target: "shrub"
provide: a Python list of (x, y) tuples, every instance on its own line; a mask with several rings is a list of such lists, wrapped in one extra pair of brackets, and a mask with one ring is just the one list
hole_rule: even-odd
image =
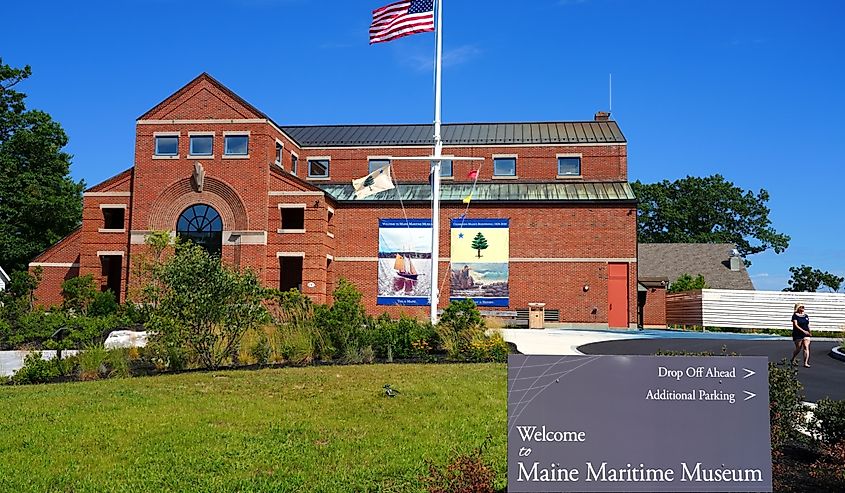
[(153, 274), (161, 289), (147, 325), (149, 330), (155, 333), (154, 339), (160, 339), (166, 347), (180, 346), (195, 355), (200, 365), (206, 368), (217, 368), (237, 355), (244, 333), (270, 320), (263, 303), (265, 292), (257, 276), (251, 271), (238, 272), (222, 264), (221, 260), (194, 243), (185, 243), (176, 245), (176, 253), (155, 270)]
[(250, 354), (258, 365), (265, 365), (269, 362), (271, 354), (271, 348), (267, 334), (263, 330), (259, 330), (258, 338), (250, 349)]
[(473, 336), (469, 349), (469, 356), (472, 361), (506, 362), (509, 349), (507, 344), (499, 331), (493, 331), (488, 337), (484, 332), (478, 331)]
[(316, 325), (324, 329), (328, 344), (321, 353), (331, 357), (329, 353), (338, 354), (349, 354), (363, 347), (365, 342), (365, 330), (367, 322), (367, 317), (362, 302), (362, 294), (353, 284), (345, 279), (341, 278), (333, 293), (333, 304), (329, 308), (317, 306), (314, 311), (314, 320)]
[(686, 273), (681, 275), (678, 279), (671, 283), (667, 293), (678, 293), (686, 291), (704, 289), (709, 287), (705, 281), (704, 277), (700, 274), (695, 277)]
[(428, 464), (428, 476), (422, 478), (423, 483), (429, 493), (493, 493), (494, 487), (495, 471), (481, 459), (488, 438), (484, 445), (467, 454), (459, 454), (453, 457), (445, 467), (438, 467), (432, 464)]
[(62, 308), (66, 310), (71, 310), (82, 315), (86, 314), (97, 293), (96, 287), (92, 274), (76, 277), (67, 280), (62, 283), (62, 293), (63, 301)]
[(797, 377), (797, 370), (784, 362), (780, 364), (769, 363), (769, 384), (770, 406), (771, 441), (773, 451), (780, 451), (784, 445), (797, 438), (798, 432), (797, 427), (804, 423), (805, 412), (803, 404), (803, 388)]
[(459, 359), (471, 358), (471, 345), (473, 340), (483, 336), (484, 322), (476, 305), (471, 299), (450, 302), (436, 327), (437, 333), (442, 344), (449, 357)]
[(820, 458), (810, 466), (810, 474), (814, 479), (820, 483), (819, 487), (827, 487), (827, 491), (841, 491), (843, 484), (845, 484), (845, 441), (841, 441), (835, 444), (825, 444), (820, 450)]
[(330, 357), (334, 351), (322, 329), (317, 325), (315, 311), (324, 311), (328, 309), (322, 305), (314, 305), (310, 298), (294, 289), (286, 292), (272, 291), (268, 304), (271, 316), (276, 325), (276, 329), (271, 338), (271, 345), (275, 351), (282, 359), (298, 363), (309, 362), (318, 357)]
[(11, 379), (14, 384), (36, 384), (49, 382), (57, 378), (62, 374), (61, 365), (56, 359), (46, 360), (42, 359), (42, 353), (37, 351), (29, 353), (25, 357), (23, 367), (16, 372)]
[(818, 401), (810, 423), (810, 427), (814, 433), (824, 444), (833, 446), (845, 441), (845, 401), (841, 400), (838, 401), (825, 398)]
[(119, 308), (115, 295), (110, 289), (104, 292), (97, 292), (94, 296), (87, 314), (95, 317), (112, 315), (117, 313)]

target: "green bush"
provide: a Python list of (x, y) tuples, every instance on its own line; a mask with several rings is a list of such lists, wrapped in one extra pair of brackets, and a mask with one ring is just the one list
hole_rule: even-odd
[(423, 348), (432, 348), (436, 346), (438, 339), (433, 326), (428, 321), (424, 321), (402, 314), (399, 319), (394, 320), (388, 314), (383, 314), (376, 319), (370, 321), (365, 338), (367, 343), (372, 346), (376, 356), (391, 361), (395, 358), (404, 359), (424, 356), (427, 352)]
[(269, 362), (271, 354), (271, 348), (267, 334), (263, 330), (259, 330), (258, 338), (255, 343), (250, 349), (250, 355), (255, 359), (257, 364), (261, 365), (265, 365)]
[(61, 363), (54, 359), (48, 360), (42, 359), (41, 352), (36, 351), (30, 353), (25, 356), (23, 367), (12, 376), (11, 381), (15, 384), (33, 384), (46, 383), (52, 381), (61, 376), (62, 372)]
[(438, 324), (436, 330), (443, 347), (450, 358), (459, 359), (472, 359), (472, 342), (483, 336), (485, 324), (479, 311), (473, 300), (466, 299), (451, 302), (444, 311)]
[(821, 442), (827, 445), (833, 446), (845, 441), (845, 401), (841, 400), (838, 401), (825, 398), (818, 401), (810, 423), (810, 427)]
[(507, 358), (509, 351), (508, 345), (499, 331), (493, 331), (488, 337), (484, 332), (478, 331), (473, 336), (469, 348), (469, 359), (473, 361), (482, 362), (507, 362)]
[(66, 280), (61, 284), (63, 301), (62, 308), (66, 310), (70, 310), (85, 316), (98, 291), (92, 274), (88, 274)]
[(352, 354), (363, 347), (366, 342), (366, 329), (368, 318), (362, 303), (362, 294), (353, 284), (345, 279), (341, 278), (333, 293), (333, 304), (329, 307), (319, 305), (314, 308), (314, 319), (315, 325), (323, 329), (328, 343), (321, 352), (321, 356), (343, 355)]
[(681, 275), (678, 279), (671, 283), (667, 292), (670, 293), (678, 293), (686, 291), (704, 289), (709, 288), (702, 274), (700, 274), (695, 277), (686, 273)]
[(294, 289), (286, 292), (272, 291), (269, 296), (268, 304), (272, 318), (276, 326), (276, 330), (270, 344), (279, 356), (284, 360), (297, 363), (309, 362), (319, 357), (330, 358), (334, 352), (323, 329), (317, 325), (317, 316), (314, 312), (328, 310), (324, 305), (315, 305), (310, 298)]
[(95, 317), (106, 316), (116, 314), (119, 308), (115, 294), (110, 290), (102, 292), (97, 292), (94, 296), (89, 309), (88, 314)]
[(784, 445), (798, 438), (798, 427), (805, 423), (805, 410), (803, 404), (803, 387), (797, 377), (797, 369), (784, 363), (778, 364), (769, 363), (769, 384), (771, 439), (773, 451), (780, 451)]
[(166, 348), (181, 347), (194, 356), (202, 367), (213, 369), (234, 361), (239, 352), (242, 339), (247, 330), (254, 329), (269, 321), (269, 315), (263, 304), (266, 292), (257, 276), (250, 270), (239, 271), (222, 264), (220, 258), (210, 254), (200, 246), (188, 242), (176, 245), (175, 254), (153, 270), (153, 279), (161, 288), (151, 303), (153, 308), (147, 327)]

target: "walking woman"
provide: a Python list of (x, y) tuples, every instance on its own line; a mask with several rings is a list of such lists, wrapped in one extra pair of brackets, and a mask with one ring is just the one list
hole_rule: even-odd
[(803, 348), (804, 360), (804, 367), (809, 368), (810, 346), (810, 342), (811, 335), (809, 327), (809, 317), (804, 311), (804, 305), (799, 303), (794, 306), (794, 313), (792, 317), (792, 336), (795, 346), (791, 361), (794, 366), (796, 363), (795, 359)]

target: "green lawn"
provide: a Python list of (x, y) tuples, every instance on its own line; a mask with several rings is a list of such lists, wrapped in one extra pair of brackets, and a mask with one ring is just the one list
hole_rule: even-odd
[[(443, 465), (454, 450), (467, 451), (480, 445), (489, 433), (493, 438), (485, 455), (497, 472), (497, 487), (504, 487), (506, 480), (506, 364), (434, 365), (387, 365), (316, 367), (199, 373), (90, 382), (0, 388), (0, 491), (144, 492), (149, 491), (421, 491), (419, 477), (426, 472), (425, 460)], [(402, 393), (396, 398), (383, 397), (380, 387), (388, 382)]]

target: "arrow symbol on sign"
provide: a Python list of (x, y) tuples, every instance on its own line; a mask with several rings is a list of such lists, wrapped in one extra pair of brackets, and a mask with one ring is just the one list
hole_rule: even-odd
[(746, 401), (755, 397), (756, 395), (757, 394), (747, 391), (742, 391), (748, 396), (743, 400)]
[(746, 368), (743, 368), (744, 371), (747, 372), (745, 376), (743, 376), (743, 379), (747, 378), (755, 374), (756, 374), (756, 372)]

